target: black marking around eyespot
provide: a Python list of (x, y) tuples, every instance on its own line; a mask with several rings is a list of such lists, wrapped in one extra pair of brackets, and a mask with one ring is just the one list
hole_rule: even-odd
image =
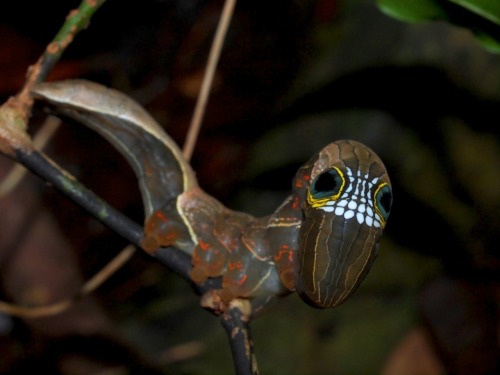
[(313, 198), (318, 199), (326, 198), (337, 194), (342, 185), (342, 179), (339, 173), (336, 169), (330, 169), (318, 175), (311, 185), (310, 191)]
[(391, 188), (387, 185), (383, 185), (377, 192), (375, 198), (376, 203), (379, 211), (382, 215), (384, 220), (387, 220), (391, 210), (392, 204), (392, 193)]

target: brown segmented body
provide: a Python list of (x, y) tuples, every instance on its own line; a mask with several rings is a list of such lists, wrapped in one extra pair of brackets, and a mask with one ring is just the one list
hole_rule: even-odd
[(199, 188), (193, 172), (176, 145), (146, 111), (131, 99), (119, 92), (88, 81), (74, 80), (39, 84), (33, 90), (34, 96), (48, 103), (59, 113), (70, 117), (92, 128), (109, 141), (126, 157), (138, 177), (146, 213), (144, 249), (152, 254), (161, 246), (176, 246), (192, 256), (193, 264), (192, 279), (199, 284), (210, 277), (222, 277), (223, 281), (219, 294), (222, 300), (227, 302), (235, 298), (247, 298), (264, 304), (271, 299), (297, 290), (306, 302), (316, 307), (333, 307), (345, 301), (356, 289), (365, 276), (377, 254), (378, 242), (388, 216), (392, 200), (390, 182), (384, 165), (375, 153), (361, 143), (343, 140), (329, 144), (298, 170), (293, 182), (292, 193), (273, 214), (260, 218), (231, 210)]

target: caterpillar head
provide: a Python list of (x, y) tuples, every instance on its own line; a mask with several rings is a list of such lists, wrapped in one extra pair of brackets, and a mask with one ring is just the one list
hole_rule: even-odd
[(355, 141), (343, 140), (332, 143), (324, 148), (299, 170), (294, 181), (295, 192), (301, 200), (304, 220), (299, 232), (299, 273), (297, 289), (302, 299), (313, 306), (321, 308), (334, 307), (344, 302), (358, 287), (366, 275), (377, 255), (379, 239), (386, 224), (392, 206), (392, 189), (386, 169), (380, 158), (368, 147)]

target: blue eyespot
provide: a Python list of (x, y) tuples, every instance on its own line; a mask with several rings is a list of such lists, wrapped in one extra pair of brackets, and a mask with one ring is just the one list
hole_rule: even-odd
[(343, 177), (340, 171), (336, 168), (332, 168), (318, 175), (311, 185), (310, 189), (310, 193), (313, 199), (321, 199), (333, 197), (338, 195), (344, 183)]
[(379, 212), (384, 220), (387, 220), (391, 210), (393, 197), (392, 196), (392, 192), (390, 186), (387, 184), (381, 184), (375, 193), (375, 203), (377, 211)]

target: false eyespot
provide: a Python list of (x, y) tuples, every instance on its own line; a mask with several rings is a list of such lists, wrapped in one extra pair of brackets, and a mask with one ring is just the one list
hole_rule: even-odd
[(391, 210), (392, 204), (392, 192), (390, 186), (386, 183), (382, 183), (376, 190), (374, 194), (375, 209), (379, 214), (384, 221), (385, 222), (387, 220)]
[(312, 183), (309, 189), (307, 198), (309, 203), (315, 208), (323, 206), (329, 201), (336, 200), (340, 197), (345, 185), (345, 179), (344, 175), (340, 169), (336, 167), (333, 167), (325, 171), (317, 176)]

